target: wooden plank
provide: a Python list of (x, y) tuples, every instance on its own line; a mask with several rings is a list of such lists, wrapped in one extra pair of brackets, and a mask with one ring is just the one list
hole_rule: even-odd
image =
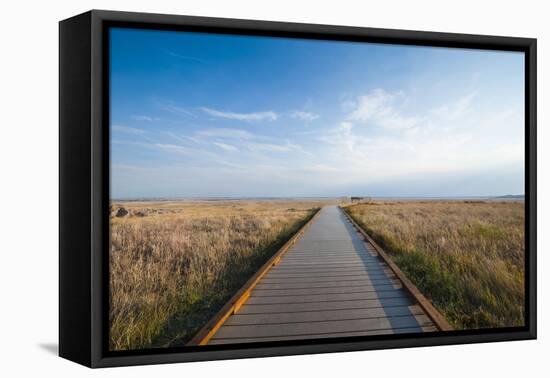
[(358, 261), (361, 262), (371, 262), (380, 261), (377, 257), (369, 254), (365, 251), (364, 255), (332, 256), (324, 256), (319, 254), (310, 256), (302, 255), (296, 255), (287, 259), (281, 262), (317, 262), (317, 260), (329, 261), (332, 263), (344, 263), (350, 260), (354, 262)]
[[(407, 333), (414, 333), (435, 331), (437, 330), (434, 326), (430, 331), (429, 327), (411, 327), (413, 328), (390, 329), (367, 331), (361, 331), (337, 333), (321, 334), (316, 334), (308, 335), (306, 339), (318, 339), (342, 337), (355, 337), (379, 335)], [(245, 338), (231, 338), (229, 339), (213, 338), (209, 344), (213, 345), (232, 344), (262, 342), (297, 340), (304, 339), (304, 336), (278, 336), (276, 337), (267, 337)]]
[(292, 280), (305, 279), (310, 279), (314, 280), (323, 279), (323, 282), (330, 282), (332, 279), (345, 280), (360, 276), (372, 279), (382, 278), (387, 277), (386, 273), (383, 271), (377, 273), (361, 272), (353, 272), (345, 274), (334, 273), (330, 274), (317, 273), (303, 274), (281, 274), (271, 275), (270, 277), (266, 277), (267, 282), (271, 282), (275, 281), (279, 282), (296, 282)]
[(269, 314), (236, 314), (232, 316), (226, 321), (225, 325), (243, 325), (266, 324), (291, 323), (300, 322), (309, 322), (339, 320), (362, 319), (386, 317), (409, 316), (425, 316), (423, 310), (418, 306), (401, 306), (399, 307), (360, 309), (352, 309), (304, 312)]
[(316, 267), (314, 266), (324, 265), (328, 266), (330, 265), (349, 264), (353, 264), (359, 266), (367, 266), (373, 263), (376, 263), (376, 260), (349, 259), (344, 259), (340, 260), (336, 259), (327, 259), (319, 258), (317, 259), (295, 260), (288, 260), (281, 264), (281, 268), (289, 268), (294, 267), (299, 268)]
[(308, 245), (296, 246), (291, 253), (294, 255), (307, 254), (346, 254), (344, 253), (353, 254), (357, 254), (358, 252), (356, 246), (357, 240), (350, 239), (349, 243), (341, 241), (337, 243), (334, 243), (327, 247), (327, 242), (324, 242), (325, 245), (321, 246), (311, 246), (309, 242)]
[[(315, 259), (320, 258), (337, 260), (340, 259), (371, 259), (376, 256), (369, 254), (367, 250), (361, 253), (354, 251), (345, 252), (338, 249), (335, 246), (331, 253), (327, 252), (313, 251), (315, 252), (299, 252), (295, 251), (290, 255), (288, 257), (289, 260), (300, 259)], [(334, 251), (339, 251), (338, 253), (334, 253)]]
[(369, 262), (374, 262), (372, 263), (378, 262), (374, 259), (369, 261), (350, 262), (344, 261), (331, 261), (330, 263), (322, 261), (318, 262), (312, 261), (297, 262), (287, 263), (286, 261), (281, 263), (281, 267), (294, 266), (306, 267), (331, 266), (348, 266), (352, 265), (359, 266), (363, 265)]
[(372, 262), (374, 263), (364, 264), (328, 264), (306, 265), (295, 265), (297, 266), (291, 265), (278, 265), (273, 269), (282, 270), (293, 270), (291, 269), (305, 271), (309, 270), (338, 269), (343, 269), (358, 268), (374, 266), (384, 266), (384, 263), (376, 263)]
[(387, 268), (387, 265), (383, 264), (370, 264), (368, 265), (357, 265), (342, 267), (334, 267), (328, 266), (324, 268), (322, 267), (282, 267), (278, 265), (271, 270), (270, 273), (282, 273), (286, 272), (290, 273), (295, 272), (305, 272), (303, 273), (312, 272), (340, 272), (359, 271), (363, 271), (367, 269)]
[(375, 287), (371, 285), (365, 286), (367, 285), (332, 287), (308, 288), (265, 289), (258, 288), (259, 284), (250, 297), (273, 296), (307, 295), (322, 294), (345, 293), (366, 292), (375, 291), (373, 292), (384, 291), (389, 291), (399, 289), (393, 284), (388, 284), (384, 285), (378, 285)]
[(407, 298), (407, 293), (399, 289), (395, 289), (390, 291), (373, 291), (365, 292), (343, 293), (325, 293), (321, 294), (274, 296), (250, 296), (246, 305), (269, 304), (282, 304), (307, 303), (313, 302), (336, 301), (363, 300), (370, 299)]
[[(422, 332), (434, 332), (439, 331), (438, 327), (433, 323), (431, 325), (427, 325), (420, 327), (422, 328)], [(404, 333), (402, 332), (396, 332), (399, 333)]]
[(388, 276), (384, 273), (382, 274), (378, 274), (370, 275), (365, 272), (364, 274), (360, 274), (342, 277), (316, 277), (286, 278), (267, 278), (263, 281), (266, 283), (296, 283), (319, 282), (349, 281), (361, 279), (365, 279), (375, 282), (373, 281), (387, 280)]
[[(321, 241), (301, 239), (300, 243), (296, 244), (296, 248), (292, 251), (296, 253), (306, 252), (313, 253), (324, 252), (329, 253), (352, 252), (356, 252), (356, 249), (354, 247), (354, 239), (349, 238), (349, 234), (345, 236), (349, 239), (347, 240), (325, 240)], [(330, 233), (334, 230), (329, 229)]]
[(306, 303), (286, 304), (283, 309), (279, 304), (252, 305), (248, 304), (240, 309), (239, 314), (256, 313), (272, 313), (289, 312), (310, 311), (331, 310), (338, 309), (369, 308), (381, 307), (400, 306), (408, 306), (413, 304), (409, 298), (392, 298), (388, 299), (376, 299), (362, 300), (340, 301)]
[[(376, 330), (379, 329), (421, 327), (414, 316), (407, 316), (403, 317), (381, 318), (312, 322), (296, 323), (272, 324), (250, 325), (234, 326), (226, 325), (218, 330), (216, 337), (222, 338), (266, 337), (299, 335), (304, 336), (321, 333), (333, 333)], [(426, 323), (431, 323), (428, 319)]]
[(352, 280), (328, 282), (319, 282), (297, 283), (290, 283), (286, 282), (282, 283), (268, 283), (262, 282), (257, 285), (257, 288), (284, 289), (298, 288), (341, 287), (351, 287), (358, 286), (365, 287), (372, 286), (377, 287), (383, 285), (392, 284), (397, 285), (401, 283), (396, 279), (390, 279), (389, 282), (385, 279), (381, 282), (377, 280), (373, 281), (369, 279), (363, 279), (361, 280)]
[(294, 250), (288, 257), (289, 259), (296, 258), (306, 258), (329, 257), (338, 258), (345, 257), (359, 257), (363, 254), (358, 254), (356, 250), (351, 249), (348, 251), (340, 250), (339, 248), (338, 253), (333, 252), (339, 247), (336, 247), (327, 252), (317, 250), (309, 252)]
[(282, 271), (279, 270), (270, 272), (270, 275), (274, 277), (293, 276), (295, 277), (299, 275), (311, 277), (310, 276), (320, 275), (325, 276), (339, 275), (341, 276), (357, 274), (384, 274), (393, 275), (393, 272), (389, 269), (383, 266), (374, 266), (372, 267), (365, 267), (362, 269), (357, 269), (345, 271), (327, 272), (323, 272), (319, 273), (318, 270), (313, 270), (289, 271), (290, 270)]
[(296, 250), (304, 249), (307, 250), (315, 250), (319, 249), (330, 250), (334, 250), (334, 246), (335, 247), (345, 246), (350, 247), (354, 243), (350, 240), (348, 235), (345, 235), (345, 239), (341, 239), (339, 240), (335, 239), (323, 240), (319, 240), (319, 238), (311, 237), (308, 235), (300, 240), (296, 245)]
[(352, 248), (356, 248), (356, 246), (350, 246), (348, 251), (342, 246), (335, 246), (329, 250), (331, 251), (322, 251), (318, 250), (308, 251), (302, 251), (294, 250), (292, 254), (288, 257), (291, 259), (296, 258), (312, 258), (325, 257), (329, 258), (331, 257), (335, 259), (345, 257), (352, 257), (356, 258), (365, 257), (372, 257), (367, 253), (359, 253)]
[(326, 259), (338, 260), (339, 259), (373, 259), (374, 256), (368, 254), (366, 250), (365, 253), (361, 254), (349, 252), (342, 253), (337, 255), (335, 254), (324, 254), (320, 252), (311, 253), (305, 254), (295, 252), (292, 256), (288, 256), (288, 260), (308, 260), (321, 258)]
[(368, 264), (361, 264), (345, 266), (334, 266), (328, 265), (324, 267), (322, 266), (304, 267), (282, 266), (278, 265), (273, 268), (272, 271), (275, 272), (283, 271), (288, 272), (297, 271), (301, 272), (318, 271), (328, 271), (326, 270), (335, 271), (363, 270), (366, 268), (387, 267), (387, 265), (383, 263), (372, 263)]
[[(306, 275), (325, 274), (345, 274), (358, 273), (365, 272), (365, 269), (360, 267), (355, 267), (357, 268), (337, 269), (338, 268), (332, 269), (328, 268), (324, 269), (303, 269), (305, 270), (297, 269), (274, 269), (270, 272), (273, 276), (284, 275), (291, 275), (302, 274)], [(383, 266), (376, 266), (371, 268), (373, 270), (378, 269), (382, 271), (386, 271), (388, 269)], [(369, 269), (367, 273), (371, 270)]]
[(296, 256), (292, 258), (285, 259), (283, 263), (331, 263), (368, 263), (380, 261), (380, 260), (373, 256), (367, 255), (366, 251), (364, 256), (349, 256), (331, 257), (327, 257), (320, 255), (315, 256), (307, 257)]
[(272, 270), (265, 278), (297, 278), (314, 277), (318, 276), (323, 277), (343, 277), (363, 274), (374, 275), (379, 274), (390, 275), (394, 274), (388, 269), (380, 266), (366, 269), (360, 269), (344, 271), (307, 271), (303, 272), (297, 271), (278, 271)]

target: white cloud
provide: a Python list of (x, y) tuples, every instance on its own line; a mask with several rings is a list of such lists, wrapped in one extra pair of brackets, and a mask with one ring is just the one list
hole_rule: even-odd
[[(445, 104), (435, 108), (419, 108), (414, 114), (405, 116), (403, 110), (406, 97), (402, 92), (390, 93), (380, 89), (360, 97), (353, 108), (339, 125), (323, 132), (319, 137), (323, 151), (323, 158), (317, 163), (339, 167), (340, 180), (351, 185), (361, 185), (375, 182), (434, 174), (461, 174), (495, 170), (499, 167), (511, 166), (522, 162), (523, 142), (521, 135), (521, 117), (517, 117), (517, 111), (505, 111), (500, 115), (481, 113), (475, 108), (476, 91), (468, 92)], [(367, 128), (362, 125), (373, 126)], [(491, 125), (498, 125), (498, 129)]]
[(305, 166), (302, 170), (307, 171), (319, 173), (335, 173), (339, 171), (339, 169), (335, 167), (325, 164), (314, 164), (310, 166)]
[(461, 97), (453, 103), (445, 104), (437, 108), (432, 111), (433, 115), (450, 120), (455, 120), (467, 114), (471, 107), (473, 101), (476, 96), (476, 92), (471, 92)]
[(142, 115), (135, 115), (131, 118), (137, 121), (142, 121), (151, 122), (155, 120), (153, 117)]
[(194, 118), (198, 117), (193, 113), (188, 108), (177, 105), (172, 101), (156, 100), (155, 102), (158, 107), (163, 110), (166, 111), (180, 115), (190, 116), (190, 117)]
[(190, 149), (184, 146), (178, 145), (157, 143), (153, 145), (161, 150), (165, 150), (174, 152), (191, 153)]
[(278, 119), (278, 114), (272, 111), (254, 112), (248, 113), (244, 113), (226, 112), (213, 109), (205, 107), (202, 107), (201, 110), (206, 113), (214, 117), (228, 119), (244, 121), (262, 121), (264, 120), (273, 121)]
[(291, 151), (292, 147), (288, 145), (273, 144), (267, 143), (249, 143), (251, 144), (247, 144), (247, 146), (250, 150), (254, 151), (258, 151), (279, 152), (286, 152)]
[(219, 159), (219, 155), (210, 150), (202, 148), (194, 148), (189, 146), (172, 144), (170, 143), (155, 143), (150, 145), (150, 147), (161, 151), (178, 155), (184, 155), (187, 163), (194, 162), (194, 163), (201, 162), (206, 165), (209, 162), (217, 162)]
[(354, 121), (360, 122), (390, 130), (399, 130), (410, 129), (418, 125), (421, 119), (417, 117), (403, 115), (397, 106), (398, 99), (403, 97), (403, 93), (389, 93), (382, 89), (375, 89), (368, 94), (360, 97), (357, 99), (354, 110), (349, 114), (348, 119)]
[(199, 139), (195, 137), (182, 134), (178, 134), (168, 131), (161, 130), (159, 133), (160, 135), (165, 136), (171, 139), (171, 140), (175, 140), (186, 144), (187, 143), (192, 142), (195, 144), (200, 144), (200, 140)]
[(220, 142), (213, 142), (213, 144), (222, 149), (229, 152), (237, 152), (240, 150), (236, 147), (235, 146)]
[(112, 125), (112, 130), (116, 131), (121, 132), (139, 135), (143, 135), (147, 133), (147, 131), (142, 129), (130, 127), (122, 125)]
[(184, 60), (191, 61), (203, 64), (207, 64), (208, 62), (204, 60), (192, 56), (188, 56), (184, 55), (171, 51), (167, 51), (167, 54), (170, 56), (180, 59)]
[(266, 152), (283, 153), (296, 152), (305, 155), (312, 156), (311, 152), (307, 151), (300, 145), (291, 142), (287, 140), (287, 141), (279, 143), (259, 142), (246, 143), (242, 146), (253, 152)]
[(239, 129), (225, 129), (215, 128), (213, 129), (207, 129), (198, 131), (196, 134), (201, 137), (214, 137), (218, 138), (239, 139), (254, 139), (255, 135), (245, 130)]
[(338, 147), (342, 147), (346, 150), (351, 152), (354, 148), (357, 138), (352, 132), (353, 124), (349, 122), (341, 122), (340, 125), (330, 130), (323, 135), (319, 137), (321, 141), (334, 146)]
[(294, 111), (289, 115), (293, 118), (301, 120), (306, 122), (310, 122), (319, 118), (319, 115), (310, 112), (302, 111)]

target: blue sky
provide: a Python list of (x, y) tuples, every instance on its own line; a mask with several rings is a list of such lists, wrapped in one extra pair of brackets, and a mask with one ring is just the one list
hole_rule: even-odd
[(524, 94), (523, 53), (257, 37), (124, 29), (112, 29), (111, 37), (111, 197), (116, 198), (233, 196), (330, 196), (353, 195), (391, 196), (461, 196), (523, 194), (524, 178)]

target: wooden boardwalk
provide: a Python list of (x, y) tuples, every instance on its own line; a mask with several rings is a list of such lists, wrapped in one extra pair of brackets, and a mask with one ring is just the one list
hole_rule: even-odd
[(342, 210), (335, 206), (325, 207), (297, 241), (282, 257), (280, 261), (263, 276), (250, 292), (249, 296), (236, 312), (230, 315), (208, 340), (208, 344), (219, 344), (368, 335), (434, 331), (439, 330), (416, 299), (403, 286), (403, 281), (398, 278), (376, 251), (372, 244), (365, 241), (348, 220)]

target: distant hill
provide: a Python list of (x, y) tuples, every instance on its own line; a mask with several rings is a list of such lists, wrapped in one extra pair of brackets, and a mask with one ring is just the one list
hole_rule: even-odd
[(502, 199), (525, 199), (525, 196), (523, 195), (502, 195), (504, 196), (499, 196), (493, 198)]

